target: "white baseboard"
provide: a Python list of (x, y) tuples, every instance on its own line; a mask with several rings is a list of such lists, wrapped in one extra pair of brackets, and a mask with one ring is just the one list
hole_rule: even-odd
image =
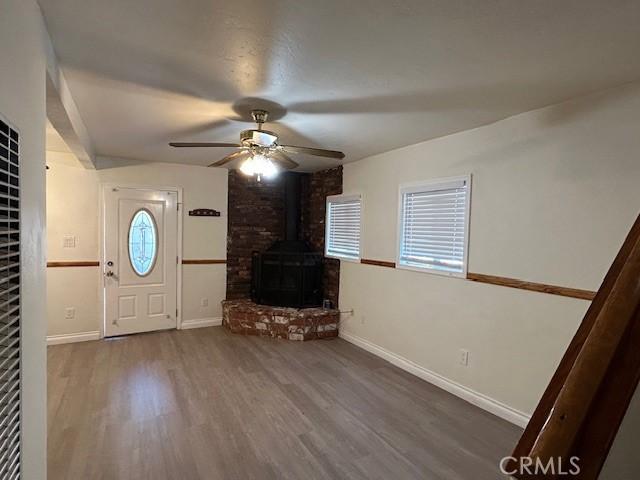
[(88, 341), (99, 340), (101, 336), (99, 331), (91, 331), (89, 332), (83, 332), (71, 334), (53, 335), (47, 337), (47, 345), (55, 345), (71, 343), (83, 342)]
[(442, 389), (468, 402), (520, 427), (525, 427), (529, 421), (530, 416), (498, 401), (446, 378), (394, 353), (358, 336), (340, 331), (339, 336), (345, 340), (375, 355), (388, 361), (394, 365)]
[(222, 325), (222, 317), (209, 317), (207, 318), (186, 320), (182, 321), (181, 326), (181, 330), (188, 329), (199, 328), (203, 327), (218, 326)]

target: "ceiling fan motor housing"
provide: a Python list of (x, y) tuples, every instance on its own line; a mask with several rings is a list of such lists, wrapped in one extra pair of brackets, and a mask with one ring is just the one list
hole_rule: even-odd
[(249, 129), (241, 132), (240, 136), (240, 140), (243, 146), (248, 146), (246, 147), (255, 146), (266, 147), (266, 148), (275, 146), (278, 138), (277, 135), (272, 132), (264, 130)]

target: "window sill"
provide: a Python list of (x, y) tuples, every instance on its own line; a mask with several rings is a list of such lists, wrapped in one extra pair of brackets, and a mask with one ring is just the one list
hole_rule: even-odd
[(466, 279), (467, 275), (466, 270), (459, 272), (451, 272), (444, 270), (440, 270), (432, 268), (420, 267), (409, 265), (403, 264), (398, 261), (396, 263), (396, 268), (399, 269), (414, 271), (416, 272), (440, 276)]

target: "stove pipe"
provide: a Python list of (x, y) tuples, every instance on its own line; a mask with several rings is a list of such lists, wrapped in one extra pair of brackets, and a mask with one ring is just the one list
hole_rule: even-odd
[(285, 184), (285, 193), (284, 198), (285, 202), (285, 241), (289, 242), (293, 242), (301, 240), (300, 234), (301, 206), (301, 181), (302, 175), (294, 172), (286, 172), (284, 180)]

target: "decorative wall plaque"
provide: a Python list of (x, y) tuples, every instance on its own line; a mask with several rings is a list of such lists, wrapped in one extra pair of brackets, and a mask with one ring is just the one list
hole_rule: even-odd
[(189, 216), (194, 216), (215, 217), (219, 217), (220, 215), (220, 211), (215, 210), (211, 209), (202, 208), (198, 209), (190, 210), (188, 213)]

